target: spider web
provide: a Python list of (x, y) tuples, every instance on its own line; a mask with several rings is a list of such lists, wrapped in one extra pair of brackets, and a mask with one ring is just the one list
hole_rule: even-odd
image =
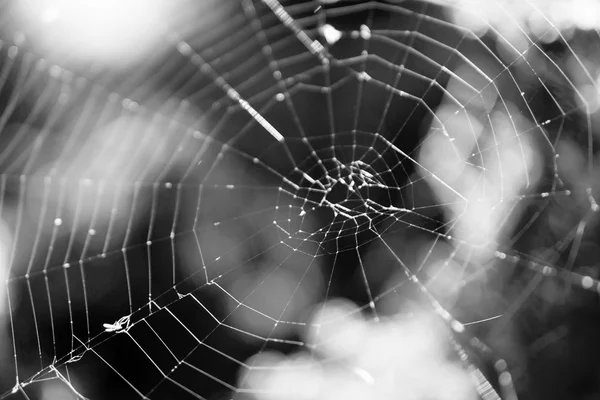
[[(594, 234), (597, 189), (593, 123), (598, 92), (592, 47), (599, 44), (598, 31), (574, 29), (535, 1), (437, 4), (420, 1), (386, 2), (245, 0), (177, 3), (177, 14), (156, 22), (160, 46), (135, 65), (115, 69), (77, 59), (66, 51), (51, 53), (30, 39), (37, 31), (20, 27), (13, 2), (3, 4), (0, 137), (2, 243), (6, 267), (5, 299), (8, 350), (3, 355), (2, 398), (232, 398), (325, 398), (406, 395), (371, 361), (392, 358), (396, 374), (416, 369), (424, 387), (412, 388), (412, 398), (456, 398), (456, 382), (463, 382), (464, 398), (513, 398), (532, 391), (526, 378), (536, 369), (531, 359), (560, 342), (568, 328), (555, 321), (597, 292)], [(438, 336), (439, 361), (453, 370), (448, 386), (435, 368), (417, 367), (432, 354), (394, 350), (407, 331)], [(372, 350), (376, 340), (387, 341), (384, 350)], [(372, 356), (356, 355), (363, 346)]]

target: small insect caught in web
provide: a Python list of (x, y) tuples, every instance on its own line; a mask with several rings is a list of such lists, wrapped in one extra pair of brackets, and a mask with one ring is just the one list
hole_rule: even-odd
[(114, 332), (116, 333), (127, 332), (131, 326), (130, 318), (130, 314), (121, 318), (115, 322), (113, 323), (104, 323), (103, 326), (105, 328), (105, 332)]

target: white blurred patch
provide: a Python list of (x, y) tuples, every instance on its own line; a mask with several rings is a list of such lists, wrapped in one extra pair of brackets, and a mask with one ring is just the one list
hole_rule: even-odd
[[(498, 99), (498, 93), (481, 72), (465, 64), (459, 64), (454, 73), (456, 77), (450, 80), (445, 88), (454, 98), (467, 107), (476, 111), (484, 111), (489, 113), (492, 110)], [(476, 59), (472, 60), (480, 70), (486, 71), (486, 59), (482, 57), (481, 59)], [(474, 87), (479, 92), (474, 94)]]
[(461, 290), (465, 276), (465, 267), (446, 254), (446, 259), (436, 259), (441, 257), (438, 255), (430, 262), (431, 264), (427, 269), (428, 276), (430, 277), (427, 283), (427, 288), (439, 301), (443, 301), (446, 304), (455, 302)]
[(51, 379), (42, 381), (41, 398), (43, 400), (61, 400), (74, 398), (87, 400), (82, 394), (78, 392), (75, 386), (78, 380), (73, 372), (69, 374), (68, 378), (56, 369), (52, 368), (58, 379)]
[(6, 282), (9, 278), (8, 274), (9, 264), (9, 255), (12, 243), (12, 240), (10, 232), (4, 221), (0, 220), (0, 292), (0, 326), (2, 323), (3, 319), (7, 312), (6, 295)]
[[(472, 30), (479, 35), (487, 31), (487, 27), (492, 26), (505, 32), (507, 28), (516, 31), (523, 29), (527, 32), (539, 35), (540, 39), (547, 42), (556, 39), (556, 32), (562, 31), (566, 32), (575, 27), (582, 29), (592, 29), (600, 27), (600, 3), (596, 0), (572, 0), (568, 1), (560, 0), (496, 0), (492, 1), (484, 0), (437, 0), (438, 3), (453, 5), (449, 10), (451, 18), (454, 22)], [(515, 22), (510, 21), (508, 15), (513, 18)]]
[(251, 366), (240, 378), (240, 385), (244, 390), (254, 394), (255, 398), (263, 400), (290, 398), (297, 400), (320, 399), (330, 400), (380, 398), (455, 400), (471, 400), (477, 397), (467, 372), (447, 360), (443, 342), (446, 334), (442, 325), (430, 318), (422, 316), (405, 320), (394, 319), (381, 323), (374, 323), (364, 320), (357, 312), (356, 306), (345, 301), (333, 301), (323, 306), (318, 306), (308, 336), (310, 345), (320, 341), (318, 358), (302, 352), (285, 357), (279, 354), (268, 353), (253, 357), (246, 362)]
[[(7, 289), (9, 262), (10, 251), (12, 244), (12, 236), (4, 221), (0, 220), (0, 326), (4, 327), (0, 331), (0, 360), (7, 360), (11, 350), (11, 344), (12, 340), (5, 336), (10, 332), (6, 329), (8, 316)], [(8, 376), (9, 372), (5, 371), (10, 367), (7, 362), (5, 366), (0, 363), (0, 374), (5, 374)], [(15, 288), (11, 286), (11, 300), (19, 298), (19, 293), (14, 293)], [(17, 304), (12, 304), (13, 310)]]
[[(519, 216), (519, 196), (527, 189), (533, 188), (541, 175), (539, 155), (532, 145), (531, 135), (521, 134), (533, 126), (509, 102), (506, 109), (494, 106), (499, 94), (483, 92), (479, 102), (469, 102), (465, 109), (458, 109), (454, 102), (448, 99), (436, 110), (436, 117), (422, 146), (418, 159), (423, 169), (421, 173), (444, 209), (450, 235), (468, 243), (478, 251), (473, 257), (488, 255), (495, 250), (501, 233), (509, 232)], [(476, 89), (481, 82), (473, 82), (473, 76), (459, 68), (460, 78), (451, 79), (448, 85), (449, 94), (460, 100), (469, 97), (464, 93), (467, 83)], [(486, 111), (481, 117), (479, 112), (482, 108)]]
[(164, 132), (165, 123), (154, 119), (149, 115), (131, 113), (119, 117), (107, 124), (100, 127), (91, 133), (82, 150), (75, 159), (71, 168), (80, 173), (83, 179), (82, 183), (90, 182), (87, 177), (101, 177), (112, 184), (120, 183), (129, 184), (136, 181), (142, 171), (147, 174), (157, 170), (170, 156), (164, 137), (170, 134), (177, 138), (178, 133), (172, 130)]
[(61, 54), (64, 52), (78, 59), (106, 64), (115, 67), (121, 67), (149, 56), (151, 52), (155, 52), (162, 34), (157, 22), (163, 20), (166, 13), (171, 12), (172, 2), (161, 0), (21, 0), (20, 10), (32, 23), (37, 34), (34, 39), (53, 52)]
[(44, 382), (42, 389), (42, 400), (61, 400), (71, 398), (73, 398), (73, 394), (71, 390), (67, 387), (57, 380), (51, 380)]
[(590, 114), (594, 114), (599, 110), (600, 106), (600, 85), (596, 84), (583, 83), (578, 89), (582, 97), (576, 96), (575, 95), (575, 99), (579, 102), (581, 106), (586, 106), (586, 111)]
[(356, 356), (363, 342), (366, 328), (363, 318), (356, 306), (348, 301), (334, 300), (326, 304), (317, 310), (313, 317), (312, 325), (315, 327), (310, 330), (307, 341), (319, 352), (334, 357), (347, 357)]

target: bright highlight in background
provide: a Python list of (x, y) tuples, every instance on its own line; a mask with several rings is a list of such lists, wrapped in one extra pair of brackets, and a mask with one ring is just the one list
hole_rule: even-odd
[(283, 398), (298, 400), (351, 400), (374, 399), (447, 400), (474, 400), (476, 396), (469, 374), (456, 363), (446, 358), (444, 330), (438, 321), (430, 316), (422, 315), (407, 319), (397, 317), (376, 324), (363, 317), (354, 304), (344, 300), (333, 300), (315, 310), (307, 339), (315, 353), (299, 352), (285, 356), (276, 352), (260, 352), (245, 363), (252, 366), (241, 375), (239, 385), (245, 391), (254, 392), (256, 400), (277, 400)]
[[(10, 306), (14, 308), (16, 302), (18, 303), (19, 294), (12, 290), (7, 293), (7, 285), (4, 283), (8, 281), (9, 275), (9, 271), (10, 253), (13, 241), (11, 233), (4, 220), (0, 219), (0, 325), (4, 327), (7, 323), (9, 318), (8, 302), (7, 296), (10, 295), (12, 303)], [(4, 329), (0, 329), (0, 360), (6, 360), (9, 355), (11, 350), (9, 332)], [(4, 365), (0, 361), (0, 376), (7, 376), (7, 371), (8, 365)]]
[(160, 0), (22, 0), (21, 4), (23, 13), (32, 23), (36, 35), (33, 39), (51, 51), (63, 52), (80, 60), (100, 62), (115, 67), (123, 66), (147, 56), (149, 51), (155, 47), (161, 31), (157, 25), (166, 10), (166, 2)]

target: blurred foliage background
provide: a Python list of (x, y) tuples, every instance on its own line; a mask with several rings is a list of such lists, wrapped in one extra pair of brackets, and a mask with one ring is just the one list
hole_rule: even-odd
[[(599, 7), (595, 1), (468, 1), (436, 2), (284, 1), (280, 3), (310, 37), (319, 40), (338, 63), (327, 70), (264, 2), (231, 0), (131, 2), (115, 4), (3, 0), (0, 12), (0, 189), (5, 285), (1, 303), (3, 320), (0, 393), (15, 386), (15, 359), (20, 380), (43, 371), (14, 398), (64, 398), (75, 389), (87, 398), (136, 398), (131, 386), (153, 398), (190, 395), (170, 382), (155, 388), (162, 376), (126, 335), (100, 336), (103, 324), (132, 313), (136, 322), (169, 303), (131, 334), (159, 365), (170, 365), (156, 338), (181, 357), (203, 339), (205, 344), (186, 359), (195, 368), (179, 368), (171, 377), (203, 398), (228, 398), (239, 377), (239, 362), (268, 349), (290, 354), (302, 348), (305, 326), (273, 325), (271, 318), (305, 323), (311, 310), (323, 301), (343, 296), (359, 305), (367, 316), (388, 316), (429, 308), (416, 287), (409, 285), (391, 254), (376, 238), (383, 235), (401, 260), (426, 283), (431, 294), (459, 321), (477, 321), (500, 315), (505, 316), (466, 327), (507, 363), (520, 398), (593, 399), (600, 394), (598, 293), (595, 286), (600, 252), (595, 201), (598, 197)], [(458, 140), (480, 128), (476, 151), (464, 157), (475, 166), (482, 162), (493, 128), (513, 125), (519, 133), (505, 141), (523, 140), (530, 153), (492, 160), (505, 174), (483, 173), (493, 183), (510, 175), (510, 164), (529, 164), (530, 184), (516, 189), (493, 219), (479, 213), (455, 230), (447, 224), (459, 213), (422, 171), (449, 143), (436, 145), (427, 159), (428, 140), (442, 130)], [(315, 172), (320, 161), (336, 157), (347, 166), (357, 159), (353, 143), (386, 188), (367, 193), (376, 204), (414, 210), (399, 218), (375, 218), (377, 230), (341, 221), (327, 207), (314, 209), (304, 218), (281, 209), (303, 208), (313, 192), (297, 190), (298, 200), (280, 193), (284, 177), (306, 185), (293, 167)], [(493, 249), (477, 255), (447, 237), (472, 232), (463, 241), (473, 244), (486, 223), (495, 234)], [(279, 145), (228, 90), (225, 81), (288, 140)], [(314, 233), (307, 241), (298, 235), (284, 247), (273, 220)], [(473, 358), (495, 387), (499, 384), (490, 359), (474, 351)], [(462, 103), (465, 117), (452, 117), (451, 97)], [(404, 153), (421, 157), (414, 163), (389, 150), (391, 142)], [(64, 362), (83, 353), (82, 343), (94, 345), (78, 362)], [(465, 85), (482, 96), (472, 102)], [(478, 187), (463, 174), (463, 186)], [(206, 283), (223, 274), (218, 287)], [(66, 380), (44, 380), (60, 373)], [(236, 330), (214, 321), (226, 319)], [(363, 70), (370, 78), (356, 79)], [(376, 309), (367, 306), (376, 297)]]

